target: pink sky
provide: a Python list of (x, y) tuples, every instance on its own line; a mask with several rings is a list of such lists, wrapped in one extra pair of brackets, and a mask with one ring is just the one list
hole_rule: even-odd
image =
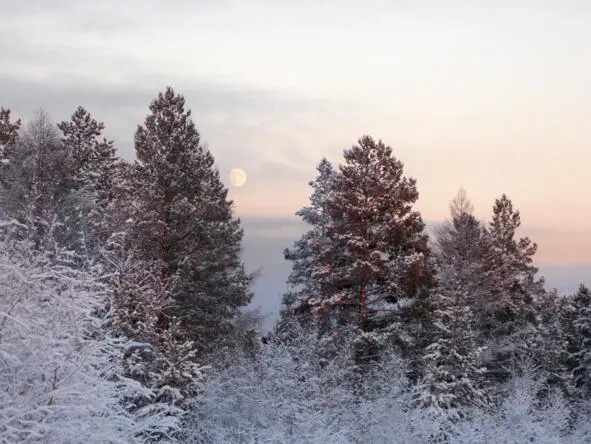
[(426, 221), (443, 220), (447, 215), (449, 201), (461, 186), (466, 189), (480, 219), (487, 221), (495, 198), (505, 192), (521, 212), (524, 229), (539, 245), (538, 262), (550, 264), (591, 263), (591, 87), (591, 3), (580, 0), (532, 0), (391, 2), (386, 0), (218, 1), (173, 1), (84, 2), (61, 0), (43, 5), (14, 2), (6, 6), (0, 19), (1, 82), (0, 105), (11, 107), (18, 116), (29, 117), (34, 109), (42, 105), (57, 119), (64, 119), (81, 103), (106, 124), (108, 136), (114, 137), (124, 158), (133, 159), (133, 132), (146, 114), (149, 101), (169, 83), (185, 95), (201, 133), (224, 175), (236, 166), (248, 172), (248, 184), (231, 192), (240, 216), (289, 217), (308, 201), (307, 181), (315, 175), (315, 165), (323, 155), (338, 165), (343, 151), (365, 133), (384, 140), (404, 164), (406, 173), (416, 178), (421, 197), (417, 205)]

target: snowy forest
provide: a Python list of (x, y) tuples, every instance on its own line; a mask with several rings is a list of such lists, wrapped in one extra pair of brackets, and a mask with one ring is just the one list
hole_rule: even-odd
[(335, 165), (323, 158), (310, 174), (310, 202), (295, 214), (307, 223), (308, 231), (278, 258), (293, 265), (279, 320), (273, 331), (261, 338), (259, 313), (248, 309), (256, 276), (247, 270), (241, 256), (243, 231), (212, 154), (203, 143), (183, 97), (168, 87), (151, 102), (147, 116), (134, 135), (136, 159), (132, 164), (119, 158), (115, 144), (103, 136), (105, 126), (82, 106), (74, 110), (70, 120), (56, 123), (42, 110), (26, 123), (12, 117), (10, 109), (0, 108), (0, 443), (522, 443), (591, 442), (591, 291), (581, 284), (576, 294), (561, 294), (546, 286), (535, 265), (536, 243), (519, 235), (520, 213), (504, 193), (492, 203), (490, 221), (478, 221), (464, 189), (451, 200), (449, 218), (430, 232), (414, 206), (419, 196), (416, 180), (404, 175), (403, 164), (384, 142), (364, 134)]

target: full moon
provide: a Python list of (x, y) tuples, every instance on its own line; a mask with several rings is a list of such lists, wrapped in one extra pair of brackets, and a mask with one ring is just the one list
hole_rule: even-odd
[(235, 168), (230, 171), (229, 176), (230, 182), (233, 187), (240, 187), (244, 185), (246, 183), (247, 179), (247, 175), (245, 171), (239, 168)]

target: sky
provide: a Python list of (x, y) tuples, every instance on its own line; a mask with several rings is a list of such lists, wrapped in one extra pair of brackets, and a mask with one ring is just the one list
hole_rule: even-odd
[(185, 96), (206, 146), (211, 150), (224, 177), (233, 168), (241, 168), (249, 174), (247, 184), (230, 192), (246, 230), (245, 259), (250, 268), (264, 268), (255, 287), (256, 301), (266, 310), (274, 311), (289, 268), (281, 259), (281, 250), (292, 243), (304, 229), (293, 214), (307, 202), (316, 164), (324, 156), (338, 165), (343, 152), (366, 133), (387, 143), (404, 165), (406, 174), (417, 179), (420, 196), (417, 206), (426, 221), (437, 222), (448, 216), (448, 204), (461, 186), (466, 189), (479, 219), (488, 221), (495, 198), (506, 192), (521, 213), (524, 233), (540, 245), (536, 259), (551, 285), (570, 292), (582, 279), (591, 283), (591, 133), (588, 126), (591, 119), (591, 2), (568, 0), (484, 0), (472, 3), (459, 0), (341, 0), (283, 0), (117, 1), (31, 0), (24, 2), (0, 0), (0, 104), (27, 120), (41, 106), (56, 120), (66, 119), (81, 104), (106, 125), (106, 135), (115, 140), (121, 156), (133, 161), (133, 133), (148, 113), (149, 102), (169, 84)]

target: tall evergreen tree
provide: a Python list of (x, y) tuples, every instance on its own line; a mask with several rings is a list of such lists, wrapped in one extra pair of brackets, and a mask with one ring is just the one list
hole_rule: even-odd
[(450, 267), (461, 282), (462, 288), (466, 293), (468, 298), (465, 302), (471, 304), (476, 311), (485, 298), (480, 276), (484, 271), (484, 260), (486, 249), (484, 243), (484, 226), (472, 215), (473, 207), (466, 194), (465, 190), (461, 189), (450, 205), (450, 219), (435, 229), (434, 257), (438, 267)]
[[(490, 298), (487, 316), (492, 315), (496, 325), (510, 330), (515, 322), (519, 322), (520, 316), (525, 315), (523, 310), (530, 306), (537, 293), (542, 290), (543, 281), (537, 280), (535, 276), (538, 270), (533, 264), (533, 257), (537, 250), (537, 245), (527, 237), (516, 239), (516, 232), (521, 224), (519, 211), (513, 209), (512, 201), (504, 194), (495, 203), (493, 210), (493, 217), (487, 230), (485, 238), (487, 251), (485, 262), (485, 272), (490, 281), (488, 291), (492, 293), (494, 297)], [(491, 326), (492, 331), (497, 327)]]
[(11, 121), (11, 111), (0, 106), (0, 161), (3, 163), (11, 147), (14, 147), (18, 139), (18, 134), (21, 124), (21, 120)]
[(56, 224), (57, 208), (67, 192), (62, 179), (67, 176), (67, 165), (65, 152), (60, 142), (56, 128), (45, 111), (39, 110), (36, 114), (34, 119), (27, 124), (17, 143), (13, 143), (3, 159), (3, 163), (6, 167), (3, 172), (2, 206), (7, 216), (35, 227), (33, 236), (36, 247), (41, 248), (42, 243), (53, 242), (52, 234)]
[(571, 297), (569, 301), (570, 311), (565, 317), (566, 318), (564, 323), (567, 336), (568, 367), (571, 371), (573, 383), (583, 397), (589, 398), (591, 395), (591, 291), (585, 286), (581, 284), (578, 289), (575, 295)]
[(527, 237), (516, 239), (516, 232), (521, 223), (519, 211), (515, 210), (509, 198), (504, 194), (494, 203), (493, 216), (484, 236), (486, 252), (484, 260), (483, 287), (485, 294), (485, 301), (480, 310), (480, 326), (481, 338), (483, 342), (489, 341), (491, 346), (492, 372), (497, 377), (503, 378), (507, 373), (506, 369), (510, 360), (519, 360), (531, 355), (535, 348), (536, 326), (536, 302), (544, 295), (543, 280), (536, 277), (537, 269), (532, 263), (538, 246)]
[(143, 260), (159, 262), (162, 279), (175, 281), (170, 290), (174, 303), (160, 320), (164, 328), (174, 315), (178, 319), (183, 337), (195, 341), (201, 352), (212, 351), (233, 334), (233, 319), (251, 299), (249, 285), (252, 279), (240, 261), (241, 242), (243, 234), (239, 219), (232, 216), (232, 202), (227, 199), (227, 191), (220, 179), (219, 173), (215, 168), (213, 155), (201, 145), (200, 136), (191, 118), (191, 112), (185, 109), (185, 99), (169, 87), (150, 104), (150, 112), (143, 126), (139, 126), (135, 136), (135, 146), (138, 159), (134, 167), (132, 204), (136, 238)]
[(533, 354), (533, 360), (542, 376), (546, 376), (548, 384), (560, 388), (564, 391), (570, 393), (572, 388), (569, 383), (570, 379), (568, 364), (568, 328), (565, 328), (564, 319), (568, 316), (570, 309), (569, 299), (558, 295), (555, 289), (544, 293), (536, 302), (536, 320), (535, 327), (536, 335), (535, 348)]
[(450, 219), (437, 227), (435, 232), (436, 238), (435, 255), (440, 260), (444, 260), (448, 256), (454, 257), (458, 261), (464, 262), (463, 266), (477, 263), (482, 261), (484, 253), (482, 244), (483, 228), (481, 224), (473, 215), (473, 207), (471, 203), (468, 199), (465, 190), (461, 189), (452, 201), (450, 205)]
[(436, 280), (436, 285), (430, 296), (430, 305), (433, 311), (433, 321), (430, 334), (431, 342), (426, 349), (423, 361), (424, 368), (422, 381), (421, 404), (437, 412), (457, 418), (461, 415), (461, 407), (469, 405), (483, 406), (488, 404), (489, 400), (484, 381), (483, 350), (478, 344), (475, 303), (479, 295), (479, 275), (482, 271), (483, 252), (481, 245), (482, 230), (480, 224), (471, 213), (473, 208), (463, 189), (450, 204), (451, 219), (437, 229), (434, 249)]
[(67, 220), (64, 227), (64, 238), (70, 236), (74, 233), (80, 233), (87, 249), (93, 251), (108, 238), (109, 227), (107, 222), (113, 197), (113, 190), (116, 168), (119, 161), (113, 142), (106, 139), (99, 139), (104, 129), (104, 124), (93, 118), (90, 113), (80, 106), (72, 115), (70, 121), (63, 121), (57, 125), (62, 134), (62, 144), (68, 156), (68, 179), (69, 195), (64, 210)]
[[(344, 151), (345, 163), (341, 167), (326, 203), (332, 221), (325, 232), (329, 240), (318, 259), (323, 268), (318, 274), (322, 287), (322, 296), (316, 303), (338, 322), (354, 326), (361, 332), (371, 332), (391, 326), (401, 306), (418, 294), (426, 274), (427, 237), (424, 231), (424, 224), (419, 213), (411, 209), (418, 196), (415, 179), (403, 177), (403, 164), (392, 155), (392, 149), (380, 141), (375, 141), (369, 136), (364, 136), (350, 149)], [(363, 335), (369, 342), (373, 341), (369, 336)], [(364, 348), (371, 348), (365, 340)]]
[[(6, 109), (0, 106), (0, 196), (3, 196), (8, 190), (10, 188), (9, 177), (11, 169), (11, 159), (19, 138), (19, 132), (21, 125), (20, 119), (13, 122), (10, 115), (11, 113), (10, 109)], [(5, 201), (6, 197), (1, 199)]]
[(103, 123), (98, 121), (80, 105), (71, 117), (70, 121), (63, 121), (57, 125), (63, 134), (62, 142), (69, 156), (71, 178), (75, 181), (78, 188), (85, 188), (97, 193), (107, 194), (111, 187), (113, 169), (118, 160), (115, 154), (116, 150), (113, 141), (104, 138), (100, 139), (105, 127)]
[(294, 243), (293, 247), (284, 251), (284, 258), (292, 263), (292, 270), (288, 278), (289, 292), (284, 295), (283, 300), (284, 310), (282, 314), (283, 319), (288, 318), (294, 314), (300, 319), (310, 316), (309, 300), (321, 298), (321, 291), (317, 275), (323, 266), (319, 263), (318, 258), (325, 247), (327, 242), (327, 229), (331, 221), (327, 206), (327, 200), (334, 185), (336, 174), (331, 164), (327, 159), (323, 158), (317, 166), (318, 176), (308, 183), (313, 189), (310, 199), (310, 205), (299, 210), (296, 215), (309, 225), (310, 229), (298, 240)]
[(483, 348), (478, 346), (475, 325), (475, 317), (471, 306), (466, 303), (469, 297), (461, 277), (456, 275), (452, 267), (444, 265), (438, 268), (438, 285), (433, 292), (432, 303), (434, 310), (433, 334), (434, 340), (426, 349), (423, 361), (424, 369), (421, 385), (423, 389), (420, 400), (423, 407), (434, 409), (438, 413), (448, 410), (445, 414), (458, 419), (462, 416), (462, 407), (467, 406), (483, 407), (489, 404), (490, 400), (487, 392), (484, 378), (485, 368), (483, 364)]

